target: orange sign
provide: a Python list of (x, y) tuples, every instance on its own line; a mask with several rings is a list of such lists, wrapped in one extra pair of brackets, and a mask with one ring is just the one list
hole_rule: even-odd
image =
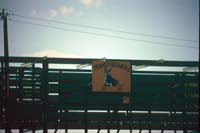
[(92, 90), (95, 92), (126, 92), (126, 93), (130, 92), (131, 86), (130, 87), (131, 77), (131, 67), (129, 62), (110, 61), (105, 62), (103, 61), (94, 61), (92, 64)]

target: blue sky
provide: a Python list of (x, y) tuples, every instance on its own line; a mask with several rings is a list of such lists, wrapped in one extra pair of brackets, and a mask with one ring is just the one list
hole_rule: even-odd
[[(194, 61), (198, 60), (199, 50), (198, 51), (199, 43), (199, 34), (199, 1), (197, 0), (42, 0), (38, 1), (24, 0), (0, 0), (0, 8), (6, 8), (12, 10), (15, 14), (58, 21), (82, 25), (92, 26), (143, 34), (155, 35), (186, 39), (191, 40), (195, 40), (196, 42), (185, 41), (181, 40), (175, 40), (163, 38), (157, 38), (149, 36), (142, 36), (134, 34), (129, 34), (79, 27), (55, 23), (41, 21), (14, 16), (8, 16), (12, 21), (8, 21), (9, 43), (10, 56), (42, 56), (46, 55), (54, 57), (65, 57), (98, 58), (131, 59), (150, 59), (155, 60), (159, 59), (170, 60), (190, 60)], [(122, 39), (75, 32), (70, 31), (66, 31), (44, 27), (16, 22), (12, 20), (18, 20), (32, 22), (52, 26), (101, 34), (105, 34), (111, 36), (117, 36), (125, 38), (165, 43), (190, 46), (195, 48), (178, 47), (174, 46), (163, 45), (159, 43), (152, 43), (133, 40)], [(3, 24), (0, 20), (0, 55), (3, 55)]]

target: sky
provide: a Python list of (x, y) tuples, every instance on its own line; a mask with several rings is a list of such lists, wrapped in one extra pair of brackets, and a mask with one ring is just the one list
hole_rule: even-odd
[[(11, 14), (8, 19), (9, 52), (10, 56), (40, 56), (74, 58), (104, 58), (104, 57), (112, 59), (135, 59), (156, 60), (161, 59), (168, 60), (197, 61), (199, 53), (199, 0), (33, 0), (0, 0), (0, 9), (4, 8), (9, 9)], [(0, 20), (0, 56), (3, 56), (3, 22)], [(79, 25), (79, 26), (57, 23), (51, 23), (55, 21)], [(40, 18), (52, 21), (43, 21), (30, 18)], [(129, 32), (129, 34), (122, 32), (113, 32), (113, 30)], [(98, 27), (96, 28), (86, 28), (82, 26), (87, 26)], [(30, 24), (30, 22), (40, 24), (41, 26)], [(111, 30), (101, 30), (97, 28), (102, 28), (111, 29)], [(162, 38), (164, 37), (169, 37), (174, 39)], [(146, 34), (149, 36), (144, 36), (140, 34)], [(19, 17), (19, 15), (25, 16), (27, 17)], [(155, 37), (156, 36), (161, 36), (161, 38)], [(191, 41), (183, 41), (185, 40), (193, 40)], [(42, 26), (41, 25), (46, 25), (46, 27)], [(182, 47), (183, 45), (187, 47)]]

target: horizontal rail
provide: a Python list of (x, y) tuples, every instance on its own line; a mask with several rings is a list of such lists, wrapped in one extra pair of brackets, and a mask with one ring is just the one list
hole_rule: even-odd
[[(199, 66), (199, 62), (195, 61), (164, 61), (160, 62), (159, 60), (131, 60), (113, 59), (105, 59), (108, 61), (127, 61), (131, 63), (133, 65), (141, 65), (158, 66), (180, 66), (178, 67), (185, 66), (190, 67)], [(45, 58), (48, 62), (48, 63), (61, 64), (85, 64), (92, 63), (92, 61), (95, 61), (100, 59), (82, 58)], [(9, 57), (9, 62), (16, 63), (27, 63), (31, 62), (38, 63), (42, 63), (44, 59), (44, 58), (42, 57)], [(4, 57), (0, 57), (0, 61), (3, 61)]]

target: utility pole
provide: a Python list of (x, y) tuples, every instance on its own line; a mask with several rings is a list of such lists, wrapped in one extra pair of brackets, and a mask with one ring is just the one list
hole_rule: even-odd
[(9, 56), (8, 41), (8, 37), (7, 20), (7, 16), (10, 14), (5, 12), (5, 10), (4, 8), (0, 14), (1, 20), (3, 20), (4, 37), (4, 61), (2, 70), (4, 70), (3, 73), (3, 83), (4, 81), (3, 90), (3, 117), (5, 125), (6, 131), (6, 133), (12, 132), (11, 131), (10, 126), (8, 118), (8, 105), (9, 89)]
[(6, 96), (9, 96), (9, 56), (8, 41), (8, 36), (7, 21), (7, 17), (9, 14), (10, 13), (6, 13), (5, 10), (4, 8), (0, 14), (1, 18), (1, 20), (3, 20), (4, 37), (4, 64), (5, 62), (4, 69), (5, 67), (4, 76), (5, 86), (4, 91), (6, 92)]

